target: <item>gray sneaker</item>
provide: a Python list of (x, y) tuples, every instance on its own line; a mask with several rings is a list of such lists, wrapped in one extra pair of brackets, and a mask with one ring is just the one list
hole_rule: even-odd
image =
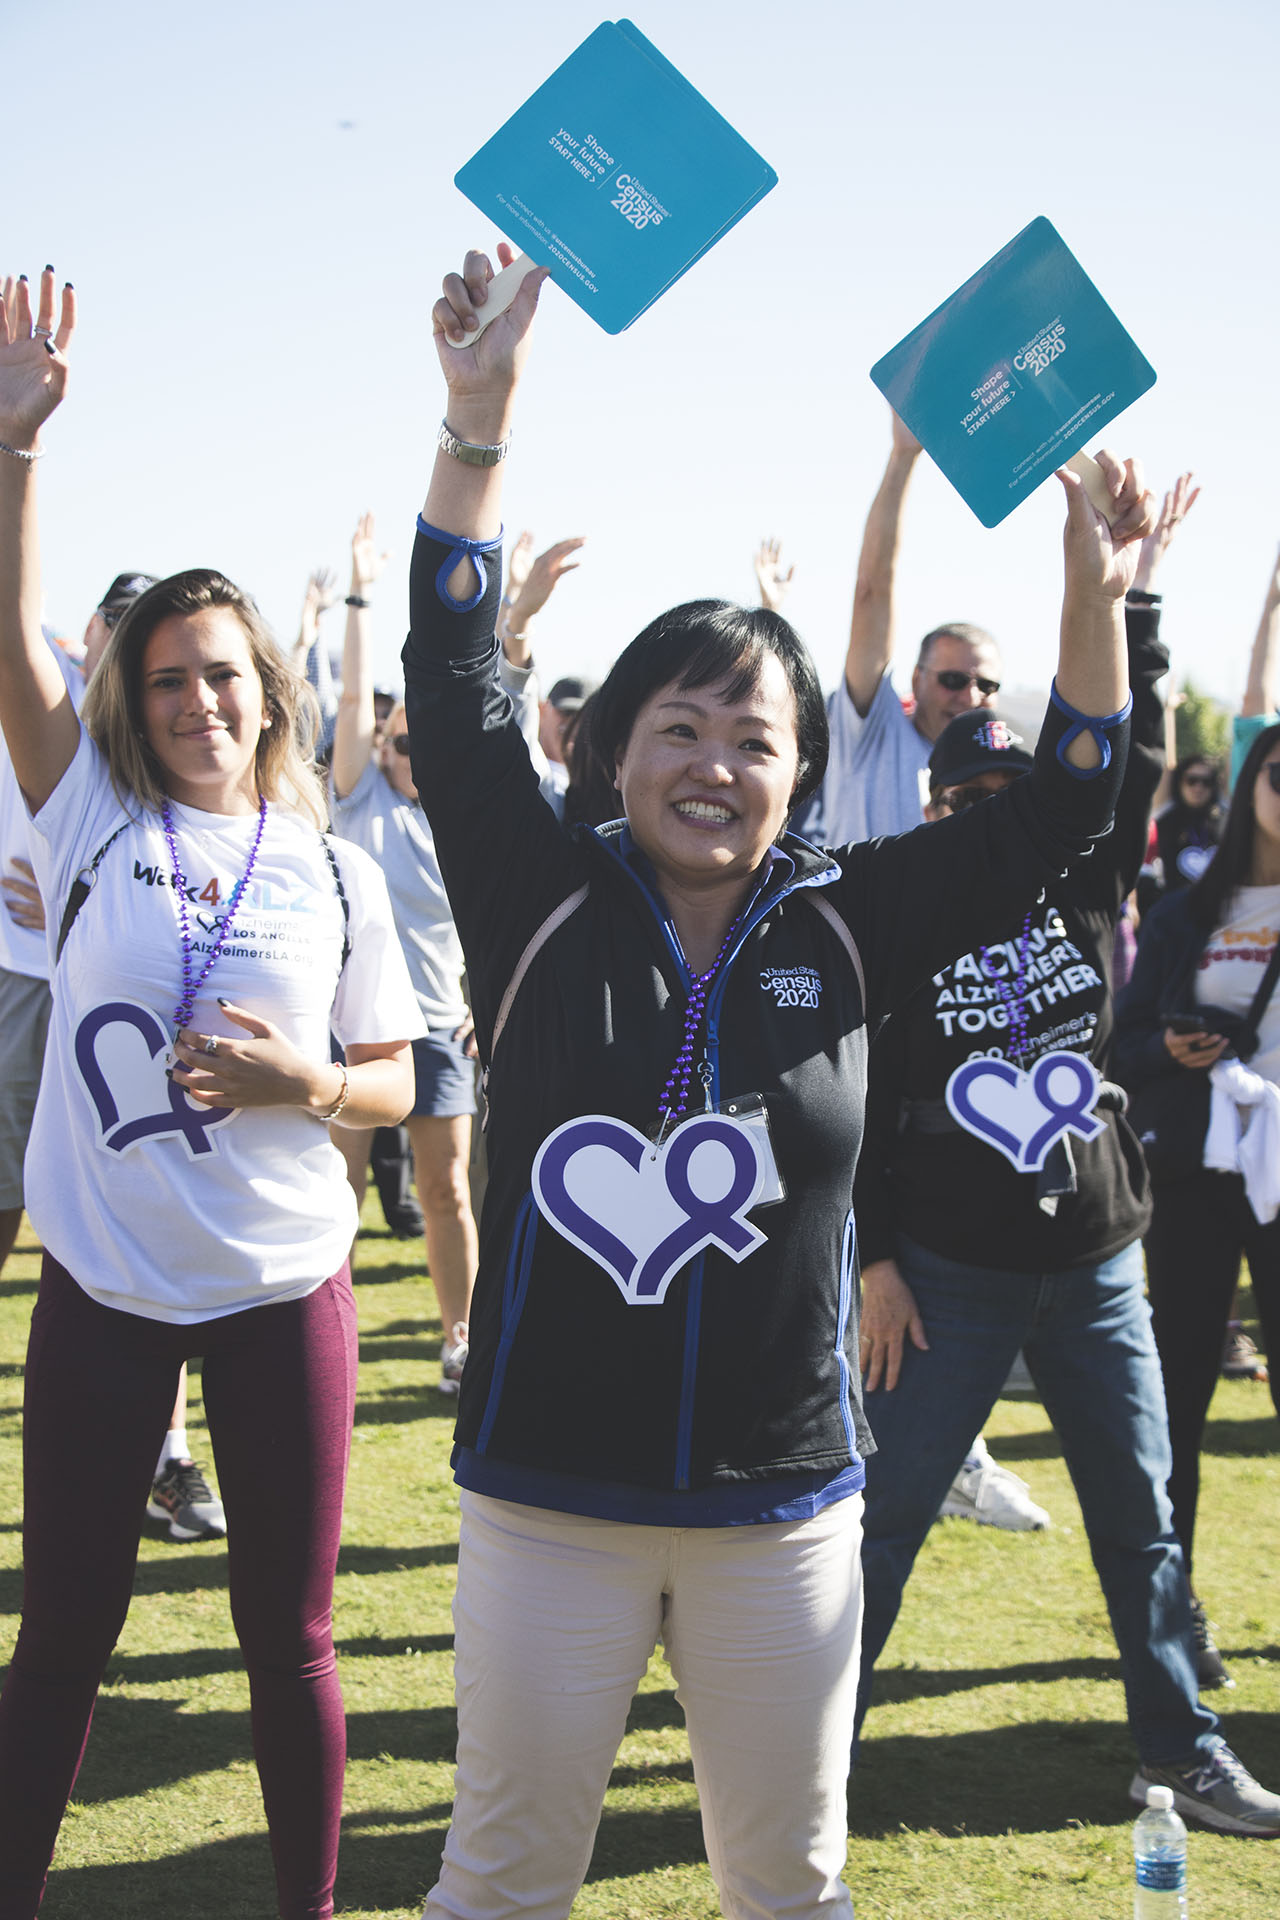
[(1280, 1797), (1264, 1789), (1223, 1740), (1218, 1742), (1202, 1761), (1188, 1768), (1141, 1766), (1130, 1785), (1130, 1800), (1145, 1805), (1148, 1785), (1167, 1785), (1173, 1792), (1175, 1809), (1186, 1818), (1203, 1826), (1230, 1833), (1263, 1838), (1280, 1837)]
[(149, 1518), (167, 1524), (170, 1539), (183, 1542), (226, 1537), (227, 1528), (223, 1505), (210, 1488), (199, 1467), (190, 1459), (168, 1461), (153, 1482), (146, 1510)]

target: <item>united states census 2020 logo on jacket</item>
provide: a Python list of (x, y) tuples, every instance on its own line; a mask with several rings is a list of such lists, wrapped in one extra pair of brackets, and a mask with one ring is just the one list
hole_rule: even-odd
[(760, 983), (763, 989), (774, 994), (776, 1007), (818, 1008), (823, 983), (820, 976), (813, 968), (800, 966), (789, 968), (766, 968), (760, 972)]

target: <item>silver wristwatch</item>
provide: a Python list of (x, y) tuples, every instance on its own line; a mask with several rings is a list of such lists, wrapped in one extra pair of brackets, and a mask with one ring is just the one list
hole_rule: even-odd
[(496, 466), (507, 457), (511, 439), (510, 434), (497, 444), (479, 445), (461, 440), (452, 432), (446, 420), (442, 420), (437, 435), (437, 445), (449, 456), (465, 464), (476, 467), (489, 468)]

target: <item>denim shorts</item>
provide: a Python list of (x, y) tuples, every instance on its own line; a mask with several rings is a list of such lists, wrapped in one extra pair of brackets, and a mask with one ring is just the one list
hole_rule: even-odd
[(453, 1038), (452, 1029), (440, 1029), (412, 1042), (415, 1073), (415, 1100), (411, 1111), (413, 1116), (452, 1117), (476, 1114), (476, 1063), (465, 1056), (462, 1043)]

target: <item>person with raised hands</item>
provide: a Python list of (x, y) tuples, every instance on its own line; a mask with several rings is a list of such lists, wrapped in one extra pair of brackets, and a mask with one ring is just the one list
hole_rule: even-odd
[(1068, 477), (1068, 576), (1058, 680), (1031, 776), (1008, 794), (930, 830), (826, 854), (789, 835), (786, 820), (821, 778), (827, 747), (822, 689), (803, 643), (779, 614), (699, 600), (663, 613), (619, 656), (593, 700), (590, 725), (625, 816), (604, 830), (562, 830), (546, 806), (496, 673), (503, 467), (542, 274), (468, 347), (463, 340), (486, 303), (490, 262), (472, 253), (433, 311), (447, 406), (411, 565), (411, 629), (404, 656), (411, 759), (467, 958), (489, 1099), (489, 1179), (454, 1460), (463, 1508), (455, 1616), (459, 1730), (456, 1800), (430, 1920), (567, 1915), (582, 1879), (629, 1702), (659, 1636), (679, 1682), (712, 1869), (726, 1915), (847, 1916), (845, 1792), (858, 1664), (862, 1458), (873, 1450), (859, 1397), (855, 1234), (850, 1205), (871, 1034), (919, 984), (1106, 835), (1125, 758), (1127, 702), (1122, 616), (1109, 584), (1117, 553), (1148, 530), (1151, 506), (1135, 466), (1105, 458), (1116, 527), (1110, 532)]
[[(396, 705), (378, 739), (374, 705), (370, 589), (386, 559), (377, 555), (372, 514), (359, 521), (352, 542), (352, 569), (339, 701), (330, 772), (330, 794), (334, 832), (361, 847), (377, 862), (387, 882), (397, 933), (427, 1030), (413, 1045), (415, 1085), (413, 1105), (405, 1123), (412, 1147), (418, 1198), (423, 1213), (427, 1264), (440, 1307), (443, 1334), (440, 1391), (455, 1396), (466, 1360), (469, 1305), (477, 1258), (477, 1237), (467, 1177), (476, 1100), (473, 1056), (466, 1050), (472, 1027), (463, 990), (463, 957), (427, 823), (420, 808), (410, 769), (403, 705)], [(346, 1127), (338, 1138), (357, 1198), (362, 1199), (373, 1132)]]
[[(1062, 1444), (1116, 1638), (1138, 1765), (1129, 1793), (1141, 1805), (1152, 1782), (1171, 1786), (1180, 1812), (1199, 1824), (1258, 1837), (1280, 1833), (1280, 1798), (1262, 1788), (1225, 1744), (1216, 1719), (1197, 1702), (1197, 1621), (1167, 1492), (1171, 1440), (1139, 1245), (1152, 1211), (1146, 1171), (1120, 1088), (1105, 1078), (1113, 1044), (1112, 961), (1116, 921), (1144, 859), (1149, 809), (1165, 756), (1160, 682), (1169, 667), (1155, 604), (1146, 542), (1123, 547), (1096, 586), (1124, 607), (1133, 706), (1131, 747), (1111, 833), (1088, 862), (1052, 880), (1038, 903), (999, 918), (896, 1013), (874, 1053), (866, 1130), (854, 1192), (863, 1267), (862, 1349), (867, 1411), (879, 1448), (867, 1469), (861, 1709), (918, 1553), (973, 1432), (990, 1412), (1019, 1350)], [(998, 790), (1016, 790), (1033, 762), (1017, 734), (996, 713), (969, 713), (951, 721), (930, 754), (931, 820), (984, 811)], [(1171, 531), (1167, 507), (1150, 539), (1164, 546)]]
[[(50, 1041), (28, 1155), (28, 1210), (45, 1251), (25, 1374), (24, 1614), (0, 1703), (0, 1920), (33, 1920), (83, 1751), (100, 1678), (127, 1611), (144, 1509), (183, 1359), (202, 1354), (204, 1399), (227, 1517), (231, 1609), (250, 1681), (253, 1731), (283, 1920), (324, 1920), (331, 1914), (345, 1752), (344, 1715), (333, 1655), (331, 1603), (354, 1402), (356, 1317), (347, 1258), (357, 1212), (327, 1126), (398, 1122), (412, 1100), (410, 1044), (422, 1028), (380, 875), (365, 855), (327, 840), (323, 793), (309, 755), (315, 705), (272, 641), (253, 602), (220, 573), (198, 567), (148, 586), (116, 624), (78, 716), (41, 636), (35, 472), (45, 424), (66, 393), (76, 310), (69, 285), (57, 312), (50, 268), (34, 315), (25, 281), (0, 333), (0, 721), (35, 831), (33, 864), (56, 934)], [(66, 1527), (65, 1487), (79, 1488), (77, 1527)], [(345, 1066), (330, 1061), (331, 1028), (346, 1048)]]

